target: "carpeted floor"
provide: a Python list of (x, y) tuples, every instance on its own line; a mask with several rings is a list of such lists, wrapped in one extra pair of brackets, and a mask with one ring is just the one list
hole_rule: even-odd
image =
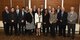
[[(29, 35), (24, 35), (16, 36), (14, 35), (10, 36), (6, 36), (3, 31), (4, 30), (0, 30), (0, 40), (72, 40), (72, 39), (67, 37), (57, 36), (54, 38), (49, 35), (47, 36), (45, 36), (41, 34), (41, 36)], [(80, 40), (80, 35), (76, 35), (75, 39), (73, 40)]]

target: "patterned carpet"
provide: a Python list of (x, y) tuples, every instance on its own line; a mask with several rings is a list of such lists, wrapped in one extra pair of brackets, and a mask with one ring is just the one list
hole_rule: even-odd
[[(14, 35), (10, 36), (6, 36), (3, 31), (4, 30), (0, 30), (0, 40), (72, 40), (72, 39), (67, 37), (57, 36), (54, 38), (49, 35), (47, 36), (45, 36), (41, 34), (41, 36), (29, 35), (24, 35), (16, 36)], [(75, 39), (73, 40), (80, 40), (80, 35), (76, 35)]]

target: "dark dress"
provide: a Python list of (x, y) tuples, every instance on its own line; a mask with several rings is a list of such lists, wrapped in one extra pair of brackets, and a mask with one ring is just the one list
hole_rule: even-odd
[[(58, 19), (59, 25), (59, 36), (62, 36), (60, 35), (65, 36), (66, 31), (64, 30), (66, 30), (67, 20), (67, 12), (63, 12), (63, 15), (61, 11), (58, 15)], [(60, 21), (61, 19), (62, 21), (63, 22)]]
[(49, 34), (49, 23), (50, 25), (49, 20), (50, 16), (49, 13), (45, 15), (43, 13), (43, 32), (45, 35), (45, 28), (47, 31), (46, 35), (48, 32)]

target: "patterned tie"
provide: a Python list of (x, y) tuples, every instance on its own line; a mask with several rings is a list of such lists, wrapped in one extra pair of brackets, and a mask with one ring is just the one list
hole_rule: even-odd
[(22, 16), (24, 16), (24, 12), (22, 10)]
[(62, 18), (63, 16), (63, 11), (61, 14)]
[(40, 23), (40, 18), (41, 18), (39, 15), (39, 21)]

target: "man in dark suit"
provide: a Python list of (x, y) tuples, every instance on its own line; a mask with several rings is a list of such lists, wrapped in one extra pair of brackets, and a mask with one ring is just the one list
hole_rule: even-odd
[(3, 20), (4, 30), (6, 35), (9, 35), (9, 15), (8, 6), (5, 6), (5, 9), (2, 13)]
[(20, 33), (24, 34), (25, 32), (25, 28), (24, 30), (25, 26), (26, 22), (25, 23), (25, 18), (26, 12), (25, 14), (25, 9), (26, 8), (22, 7), (22, 10), (20, 14), (19, 23), (19, 33)]
[(18, 33), (17, 31), (18, 36), (19, 34), (19, 25), (20, 27), (19, 22), (21, 11), (19, 8), (18, 4), (16, 7), (15, 14), (16, 12), (16, 16), (17, 20), (16, 18), (17, 28)]
[[(58, 15), (61, 11), (61, 7), (59, 5), (56, 10), (57, 16), (58, 19)], [(57, 33), (58, 33), (59, 23), (59, 21), (57, 21), (56, 32)]]
[(17, 19), (15, 14), (15, 10), (13, 6), (11, 9), (10, 16), (10, 33), (12, 36), (13, 32), (13, 27), (14, 29), (15, 34), (17, 34), (17, 28), (16, 19)]
[(62, 8), (60, 13), (58, 15), (59, 27), (59, 36), (64, 36), (65, 38), (66, 34), (65, 36), (66, 32), (65, 30), (66, 30), (67, 18), (67, 11), (66, 13), (64, 8)]
[[(43, 5), (41, 5), (41, 12), (42, 16), (44, 16), (45, 9)], [(44, 23), (43, 25), (43, 18), (42, 19), (42, 28), (40, 29), (43, 29), (40, 31), (45, 32), (43, 30), (45, 30), (43, 27)]]
[[(34, 19), (35, 17), (35, 13), (37, 13), (37, 9), (36, 5), (34, 5), (32, 11)], [(33, 31), (34, 32), (36, 32), (34, 28)], [(34, 25), (35, 23), (35, 18), (34, 20)]]

